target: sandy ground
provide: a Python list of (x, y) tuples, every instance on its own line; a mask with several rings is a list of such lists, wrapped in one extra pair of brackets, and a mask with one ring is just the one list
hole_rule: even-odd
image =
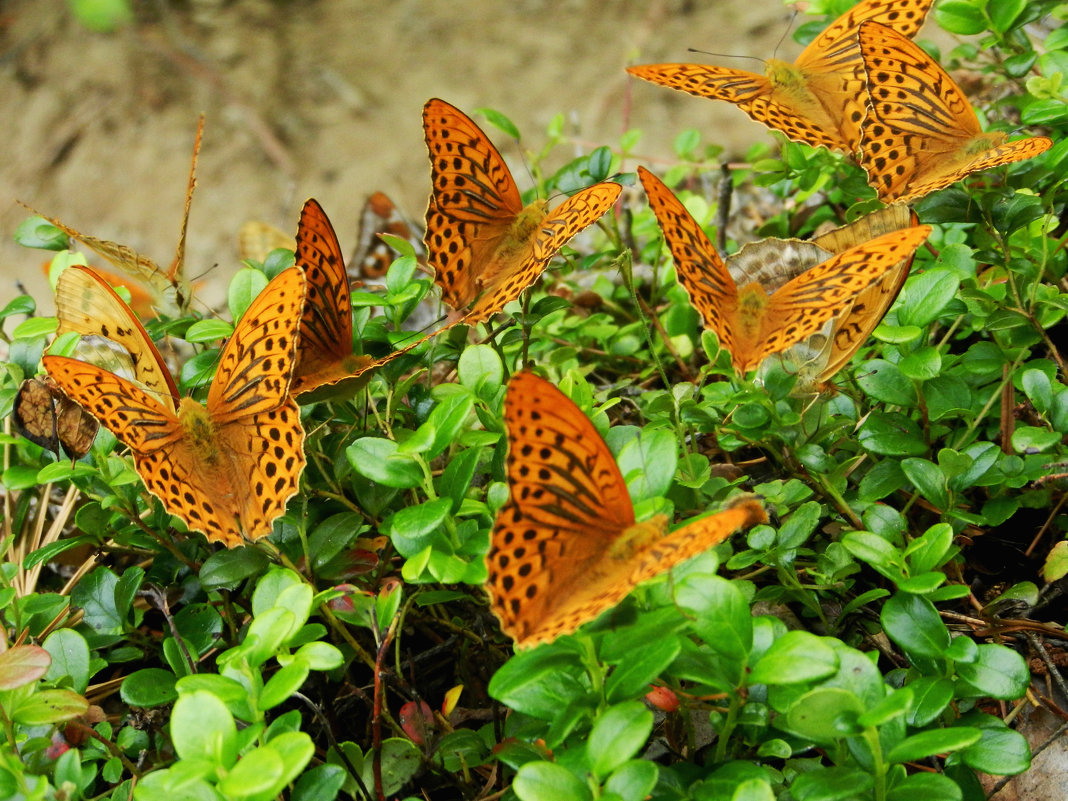
[[(412, 217), (421, 219), (429, 186), (420, 115), (424, 100), (437, 95), (466, 110), (489, 105), (510, 116), (524, 134), (523, 147), (535, 152), (545, 143), (545, 126), (557, 112), (568, 115), (574, 145), (553, 151), (555, 165), (596, 145), (616, 146), (627, 126), (646, 132), (637, 153), (650, 166), (671, 163), (671, 140), (682, 128), (695, 127), (737, 156), (766, 131), (736, 110), (629, 79), (622, 70), (629, 63), (694, 60), (685, 48), (766, 56), (790, 25), (790, 11), (773, 0), (706, 4), (676, 0), (536, 0), (452, 2), (377, 0), (138, 2), (139, 23), (113, 35), (88, 32), (59, 0), (7, 0), (0, 11), (0, 106), (5, 112), (5, 145), (0, 170), (0, 304), (14, 296), (19, 278), (50, 314), (51, 298), (39, 267), (46, 255), (14, 245), (10, 235), (28, 213), (14, 202), (19, 199), (88, 234), (124, 243), (167, 266), (175, 250), (197, 114), (208, 115), (190, 224), (187, 273), (200, 277), (206, 299), (216, 305), (238, 263), (235, 234), (242, 222), (258, 218), (292, 232), (303, 200), (315, 195), (333, 219), (346, 252), (355, 238), (358, 211), (368, 193), (384, 190)], [(524, 187), (521, 148), (493, 132)], [(781, 52), (791, 58), (800, 48), (788, 41)]]

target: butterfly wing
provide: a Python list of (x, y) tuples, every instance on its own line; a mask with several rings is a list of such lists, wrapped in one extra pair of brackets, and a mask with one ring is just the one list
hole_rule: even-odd
[(840, 108), (831, 116), (802, 84), (802, 77), (792, 65), (774, 60), (769, 60), (769, 76), (717, 66), (690, 64), (656, 64), (628, 67), (627, 72), (642, 79), (700, 97), (730, 101), (756, 121), (781, 132), (794, 141), (841, 150), (848, 148), (837, 132), (837, 119), (841, 112)]
[(174, 412), (177, 407), (179, 392), (172, 376), (143, 326), (133, 312), (104, 279), (88, 267), (71, 264), (60, 274), (56, 283), (56, 302), (59, 333), (73, 331), (84, 336), (100, 336), (117, 343), (130, 353), (135, 379), (154, 397)]
[(432, 190), (427, 211), (425, 241), (429, 263), (435, 270), (435, 279), (446, 302), (455, 308), (464, 308), (478, 295), (479, 288), (476, 282), (499, 245), (523, 209), (519, 191), (503, 159), (488, 138), (472, 120), (452, 105), (435, 98), (425, 104), (423, 114), (425, 138), (431, 161)]
[(640, 166), (638, 172), (652, 208), (657, 218), (677, 267), (679, 280), (700, 314), (705, 325), (716, 333), (721, 346), (734, 354), (735, 343), (734, 328), (737, 322), (738, 302), (738, 290), (726, 266), (708, 237), (674, 194), (654, 175)]
[(864, 76), (864, 66), (857, 40), (857, 31), (862, 22), (870, 20), (890, 27), (905, 37), (913, 37), (922, 26), (933, 0), (867, 0), (858, 4), (834, 21), (802, 51), (794, 64), (805, 78), (808, 92), (835, 124), (845, 151), (851, 154), (857, 152), (868, 99)]
[(930, 233), (930, 226), (920, 226), (884, 235), (847, 251), (805, 272), (771, 295), (762, 320), (762, 327), (751, 357), (735, 366), (743, 373), (771, 354), (779, 352), (817, 332), (826, 321), (838, 314), (857, 295), (901, 261), (908, 258)]
[(250, 259), (262, 264), (273, 250), (282, 248), (296, 252), (296, 243), (292, 236), (269, 224), (253, 220), (243, 223), (238, 232), (238, 247), (239, 257), (243, 260)]
[(303, 207), (296, 237), (296, 266), (304, 271), (307, 284), (307, 296), (304, 303), (299, 336), (298, 361), (293, 377), (291, 392), (297, 395), (326, 384), (334, 384), (350, 376), (361, 360), (369, 362), (370, 358), (354, 356), (351, 298), (344, 260), (334, 229), (322, 208), (315, 199), (309, 199)]
[(761, 503), (752, 496), (742, 496), (729, 503), (725, 509), (690, 522), (661, 538), (654, 539), (645, 544), (632, 560), (634, 565), (627, 584), (633, 586), (659, 575), (674, 566), (709, 549), (739, 530), (767, 521), (767, 515)]
[(856, 42), (857, 28), (863, 20), (872, 19), (894, 27), (905, 35), (912, 36), (921, 26), (933, 0), (865, 0), (837, 19), (803, 50), (793, 65), (773, 58), (767, 61), (766, 75), (720, 67), (686, 64), (663, 64), (632, 67), (626, 70), (637, 77), (702, 97), (725, 100), (736, 105), (755, 120), (783, 133), (791, 140), (851, 153), (856, 152), (866, 104), (866, 96), (862, 62)]
[(136, 454), (150, 453), (165, 448), (182, 437), (181, 427), (173, 410), (136, 384), (85, 362), (65, 357), (47, 355), (42, 358), (45, 369), (67, 396), (86, 409)]
[[(489, 578), (486, 586), (494, 613), (500, 620), (504, 631), (522, 643), (535, 640), (553, 613), (553, 608), (567, 603), (568, 596), (583, 584), (591, 566), (634, 521), (633, 507), (624, 480), (609, 450), (591, 422), (577, 406), (551, 384), (529, 372), (519, 372), (510, 380), (505, 400), (505, 422), (509, 446), (507, 462), (510, 499), (498, 513), (487, 558)], [(586, 621), (574, 620), (570, 630)]]
[(350, 279), (357, 281), (382, 278), (394, 260), (399, 254), (377, 234), (385, 233), (408, 241), (416, 251), (417, 257), (422, 261), (426, 255), (420, 238), (416, 234), (414, 225), (401, 212), (387, 195), (382, 192), (375, 192), (368, 197), (361, 212), (356, 248), (348, 268)]
[(1007, 142), (1003, 133), (983, 133), (975, 113), (956, 82), (923, 50), (891, 28), (868, 21), (859, 27), (859, 41), (871, 103), (860, 145), (860, 164), (868, 173), (869, 181), (884, 201), (910, 201), (952, 184), (971, 173), (1035, 157), (1053, 145), (1051, 140), (1042, 136)]
[(499, 311), (535, 281), (562, 246), (580, 232), (598, 220), (613, 206), (622, 190), (621, 185), (610, 182), (603, 182), (579, 191), (543, 218), (527, 243), (518, 251), (515, 260), (494, 273), (464, 319), (469, 324), (483, 321)]
[(279, 408), (287, 398), (294, 368), (306, 288), (303, 271), (293, 266), (276, 276), (251, 303), (222, 350), (218, 367), (208, 393), (207, 407), (214, 425), (221, 426), (242, 418)]
[[(813, 379), (819, 383), (826, 382), (848, 362), (864, 343), (892, 305), (908, 277), (914, 254), (910, 253), (855, 297), (842, 313), (834, 319), (827, 362)], [(834, 230), (813, 239), (813, 243), (834, 253), (842, 253), (859, 243), (874, 239), (884, 234), (918, 225), (918, 217), (904, 205), (895, 204), (865, 216), (851, 224)]]

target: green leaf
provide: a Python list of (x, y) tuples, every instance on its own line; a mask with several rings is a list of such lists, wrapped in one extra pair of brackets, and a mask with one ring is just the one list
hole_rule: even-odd
[(171, 671), (158, 668), (147, 668), (131, 673), (125, 678), (120, 686), (120, 697), (126, 703), (132, 706), (149, 708), (173, 702), (179, 696), (175, 688), (176, 676)]
[(879, 454), (889, 456), (921, 456), (927, 453), (927, 447), (921, 431), (914, 421), (900, 413), (881, 413), (873, 410), (868, 416), (859, 433), (860, 444), (865, 448)]
[(295, 784), (291, 797), (291, 801), (334, 801), (344, 784), (346, 773), (342, 766), (330, 764), (320, 764), (302, 773)]
[(951, 33), (962, 35), (973, 35), (981, 33), (986, 30), (987, 25), (984, 19), (979, 5), (968, 0), (945, 0), (935, 7), (934, 15), (940, 27)]
[(950, 504), (948, 489), (946, 479), (939, 466), (926, 459), (918, 458), (907, 458), (901, 460), (901, 468), (907, 478), (919, 492), (939, 510), (946, 510)]
[(19, 704), (10, 714), (13, 721), (26, 726), (41, 726), (71, 719), (82, 715), (88, 710), (89, 704), (85, 698), (69, 690), (59, 689), (48, 689), (35, 692)]
[(83, 622), (97, 633), (107, 635), (119, 634), (122, 630), (123, 620), (116, 606), (115, 591), (118, 584), (118, 578), (104, 567), (98, 567), (75, 586), (71, 596), (73, 603), (83, 609)]
[(529, 762), (519, 768), (512, 785), (513, 790), (520, 801), (593, 801), (589, 788), (578, 779), (572, 772), (558, 764), (547, 762)]
[(1052, 387), (1050, 379), (1045, 373), (1037, 369), (1029, 369), (1024, 372), (1020, 379), (1022, 388), (1038, 412), (1044, 414), (1050, 409), (1052, 402)]
[(898, 592), (884, 604), (880, 617), (884, 629), (889, 637), (906, 651), (909, 655), (933, 658), (942, 658), (950, 643), (949, 632), (931, 602), (919, 596)]
[(924, 731), (906, 738), (891, 749), (886, 758), (891, 762), (908, 762), (919, 761), (936, 754), (949, 753), (961, 750), (979, 741), (981, 734), (978, 729), (970, 727), (950, 727)]
[(71, 11), (76, 16), (80, 23), (90, 30), (99, 33), (110, 33), (132, 22), (134, 15), (127, 0), (69, 0)]
[(586, 743), (587, 758), (594, 775), (602, 781), (618, 767), (636, 755), (647, 741), (653, 726), (653, 713), (640, 702), (631, 701), (611, 706), (595, 720)]
[[(395, 794), (409, 781), (421, 767), (422, 759), (420, 752), (410, 740), (399, 738), (389, 738), (383, 742), (381, 760), (383, 792), (388, 796)], [(369, 751), (363, 763), (362, 776), (366, 787), (374, 787), (373, 772), (373, 754)]]
[(234, 588), (244, 579), (262, 572), (268, 564), (268, 556), (258, 548), (240, 547), (230, 550), (218, 551), (210, 556), (201, 567), (198, 579), (205, 589)]
[(231, 318), (236, 325), (249, 306), (256, 297), (268, 284), (268, 278), (262, 271), (246, 267), (238, 271), (231, 280), (228, 289), (228, 302)]
[[(56, 251), (64, 250), (70, 245), (70, 241), (65, 233), (43, 217), (33, 216), (26, 219), (16, 227), (13, 237), (15, 242), (23, 247)], [(0, 313), (0, 319), (8, 315)], [(30, 299), (28, 295), (23, 297)]]
[(997, 644), (980, 644), (977, 648), (978, 652), (976, 660), (967, 663), (957, 662), (956, 667), (957, 675), (972, 688), (958, 688), (958, 697), (987, 697), (999, 699), (1014, 699), (1022, 697), (1028, 685), (1030, 675), (1027, 665), (1022, 656), (1015, 651)]
[(297, 658), (273, 674), (265, 684), (260, 695), (258, 706), (262, 710), (272, 709), (290, 698), (303, 684), (311, 671), (307, 661)]
[(898, 319), (900, 324), (905, 325), (925, 326), (937, 319), (956, 296), (961, 278), (956, 271), (948, 268), (932, 268), (910, 279), (906, 286), (905, 302), (899, 305)]
[(921, 772), (906, 776), (887, 793), (887, 801), (939, 801), (961, 801), (962, 795), (961, 786), (945, 775)]
[(950, 524), (940, 523), (931, 527), (920, 537), (909, 544), (905, 552), (906, 558), (914, 575), (933, 570), (940, 566), (944, 561), (949, 553), (953, 543), (954, 534)]
[(961, 722), (977, 727), (981, 732), (981, 739), (960, 753), (964, 763), (973, 769), (997, 775), (1013, 775), (1023, 772), (1030, 767), (1031, 751), (1027, 741), (1020, 733), (1010, 729), (999, 719), (989, 715), (974, 712), (963, 717)]
[(923, 677), (912, 682), (908, 685), (913, 691), (913, 701), (908, 723), (913, 726), (925, 726), (934, 721), (952, 701), (954, 696), (954, 687), (952, 682), (948, 679), (936, 677)]
[(520, 140), (520, 135), (519, 130), (511, 120), (504, 114), (492, 108), (486, 107), (479, 107), (474, 110), (474, 113), (483, 115), (486, 119), (488, 123), (501, 130), (513, 139)]
[(411, 557), (432, 544), (442, 532), (441, 528), (452, 507), (452, 501), (447, 498), (441, 498), (399, 510), (392, 518), (388, 533), (391, 541), (403, 557)]
[(838, 656), (820, 637), (804, 631), (794, 630), (776, 639), (754, 666), (749, 677), (749, 684), (788, 685), (819, 679), (835, 673), (838, 667)]
[(81, 634), (68, 628), (54, 630), (41, 645), (51, 657), (51, 663), (44, 677), (52, 682), (66, 676), (71, 678), (71, 687), (77, 692), (84, 693), (88, 685), (90, 674), (90, 654), (87, 642)]
[(470, 389), (481, 398), (490, 398), (503, 383), (504, 366), (496, 350), (488, 345), (474, 345), (464, 349), (457, 364), (457, 372), (460, 384)]
[(887, 404), (908, 407), (916, 406), (917, 396), (915, 387), (911, 380), (904, 375), (896, 365), (880, 359), (875, 359), (864, 363), (863, 371), (859, 371), (857, 381), (868, 396)]
[(741, 680), (742, 668), (748, 660), (753, 644), (753, 622), (749, 604), (735, 582), (716, 576), (695, 573), (685, 577), (676, 585), (675, 600), (679, 607), (694, 618), (692, 626), (706, 644), (730, 664), (736, 666), (736, 679)]
[(219, 781), (218, 788), (226, 799), (254, 799), (262, 795), (273, 797), (282, 789), (283, 765), (274, 749), (268, 746), (254, 749), (244, 754), (234, 767)]
[(633, 759), (625, 763), (615, 770), (605, 784), (605, 793), (604, 798), (611, 793), (616, 795), (623, 801), (644, 801), (651, 793), (657, 782), (659, 774), (659, 766), (654, 762), (644, 759)]
[(677, 637), (665, 636), (655, 641), (648, 642), (647, 646), (617, 665), (609, 676), (605, 684), (605, 695), (609, 702), (617, 702), (643, 695), (648, 691), (648, 685), (670, 666), (681, 649), (681, 643)]
[(226, 769), (232, 767), (237, 758), (237, 733), (233, 717), (221, 700), (211, 693), (203, 690), (198, 690), (180, 695), (172, 710), (170, 726), (171, 737), (175, 750), (182, 759), (205, 759)]
[(1003, 34), (1012, 28), (1026, 7), (1027, 0), (999, 0), (987, 4), (987, 10), (990, 16), (993, 31)]
[(865, 795), (874, 782), (870, 773), (853, 768), (839, 767), (832, 767), (800, 773), (790, 786), (790, 794), (797, 801), (845, 801)]
[(190, 343), (197, 343), (210, 342), (232, 336), (235, 326), (225, 321), (215, 319), (199, 320), (188, 328), (183, 338)]
[(1053, 447), (1061, 442), (1062, 435), (1058, 432), (1032, 426), (1018, 426), (1013, 433), (1011, 440), (1013, 449), (1018, 453), (1027, 455), (1043, 452)]
[(854, 693), (842, 688), (829, 687), (813, 690), (800, 696), (786, 712), (786, 726), (790, 731), (814, 742), (827, 745), (845, 737), (856, 735), (859, 731), (856, 721), (864, 709), (862, 702)]
[(647, 429), (642, 431), (638, 437), (629, 441), (619, 452), (618, 459), (620, 469), (627, 481), (631, 497), (636, 501), (660, 497), (666, 493), (674, 478), (677, 464), (677, 441), (674, 433), (664, 429)]
[(399, 488), (411, 488), (420, 485), (425, 476), (418, 462), (413, 457), (397, 454), (398, 444), (392, 440), (376, 437), (364, 437), (356, 440), (346, 450), (346, 456), (353, 469), (358, 473), (385, 486)]

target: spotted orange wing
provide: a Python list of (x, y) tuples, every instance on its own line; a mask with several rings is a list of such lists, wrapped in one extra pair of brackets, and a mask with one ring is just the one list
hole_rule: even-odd
[(1049, 149), (1053, 141), (1046, 137), (1032, 137), (1009, 142), (1004, 132), (983, 132), (973, 109), (954, 80), (924, 51), (892, 29), (873, 22), (861, 24), (858, 35), (871, 105), (860, 143), (860, 165), (867, 171), (869, 182), (884, 202), (909, 202), (954, 183), (972, 173), (1031, 158)]
[(706, 324), (716, 332), (722, 346), (730, 352), (735, 369), (742, 373), (758, 365), (763, 359), (819, 332), (825, 323), (843, 312), (854, 298), (903, 260), (909, 258), (930, 232), (930, 226), (920, 226), (890, 233), (845, 251), (804, 272), (771, 293), (756, 280), (738, 288), (711, 242), (679, 201), (656, 177), (639, 167), (639, 174), (675, 260), (680, 280)]
[(494, 613), (518, 646), (531, 646), (571, 632), (621, 601), (636, 585), (711, 547), (738, 529), (766, 520), (761, 504), (746, 497), (725, 510), (667, 535), (664, 517), (637, 524), (626, 485), (607, 446), (582, 411), (550, 383), (529, 372), (519, 372), (510, 380), (505, 401), (505, 419), (509, 448), (507, 460), (510, 499), (498, 513), (487, 558), (488, 579), (486, 586)]
[(135, 380), (162, 403), (176, 411), (179, 395), (178, 389), (158, 350), (145, 344), (151, 341), (146, 330), (131, 309), (98, 273), (87, 267), (73, 264), (64, 269), (56, 281), (57, 333), (72, 331), (84, 336), (97, 336), (113, 341), (129, 353)]
[(253, 301), (223, 349), (216, 375), (209, 389), (206, 407), (187, 397), (181, 400), (177, 413), (135, 383), (78, 360), (55, 356), (44, 356), (45, 369), (71, 398), (87, 409), (132, 450), (136, 467), (148, 490), (191, 529), (203, 532), (209, 540), (233, 547), (266, 536), (296, 490), (304, 464), (303, 436), (298, 407), (288, 394), (305, 290), (304, 275), (294, 267), (277, 276)]
[[(914, 253), (910, 253), (891, 267), (882, 277), (856, 296), (840, 315), (833, 320), (830, 348), (826, 365), (813, 377), (817, 383), (825, 383), (848, 363), (879, 324), (898, 296), (909, 274)], [(813, 238), (813, 243), (836, 254), (843, 253), (860, 242), (868, 241), (888, 233), (918, 226), (917, 214), (902, 206), (896, 204), (867, 215), (853, 223)]]
[(473, 304), (464, 321), (468, 323), (482, 322), (500, 310), (534, 282), (560, 248), (580, 232), (601, 218), (615, 203), (622, 189), (619, 184), (603, 182), (582, 190), (557, 207), (540, 222), (537, 230), (531, 237), (517, 268), (501, 271), (497, 279), (486, 283), (486, 288)]
[(626, 70), (639, 78), (705, 98), (726, 100), (736, 105), (755, 120), (783, 133), (792, 140), (850, 153), (856, 152), (867, 100), (861, 56), (856, 41), (857, 28), (863, 21), (872, 20), (892, 27), (904, 36), (912, 37), (920, 28), (934, 0), (864, 0), (837, 19), (805, 48), (793, 64), (776, 59), (767, 59), (765, 75), (721, 67), (690, 64), (656, 64), (631, 67)]
[(714, 331), (721, 346), (733, 355), (736, 351), (734, 323), (738, 315), (738, 288), (725, 263), (714, 246), (679, 200), (658, 177), (642, 167), (638, 167), (638, 173), (653, 211), (665, 236), (665, 240), (674, 257), (680, 282), (687, 291), (694, 306), (698, 311), (706, 327)]
[(524, 207), (517, 187), (501, 155), (481, 129), (460, 110), (437, 98), (424, 105), (423, 117), (425, 136), (430, 158), (433, 185), (427, 212), (425, 241), (429, 261), (444, 300), (456, 310), (471, 306), (466, 322), (482, 322), (532, 284), (558, 249), (577, 233), (592, 224), (613, 205), (622, 187), (605, 181), (580, 191), (550, 214), (546, 202), (539, 199)]

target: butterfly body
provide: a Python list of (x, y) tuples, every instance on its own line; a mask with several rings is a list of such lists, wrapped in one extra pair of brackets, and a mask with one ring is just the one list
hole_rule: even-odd
[(972, 173), (1034, 157), (1049, 149), (1053, 141), (1046, 137), (1032, 137), (1009, 142), (1004, 132), (983, 132), (974, 110), (952, 78), (922, 49), (892, 29), (874, 22), (864, 22), (859, 29), (858, 38), (871, 102), (860, 143), (860, 164), (868, 173), (869, 181), (884, 202), (909, 202), (950, 185)]
[[(167, 511), (181, 518), (188, 527), (230, 547), (266, 536), (297, 488), (305, 462), (299, 408), (288, 393), (305, 292), (305, 280), (302, 271), (292, 267), (279, 275), (255, 298), (224, 347), (204, 406), (188, 396), (179, 400), (76, 359), (48, 355), (43, 360), (47, 371), (70, 397), (93, 414), (132, 451), (135, 465), (149, 492), (160, 499)], [(147, 336), (138, 350), (155, 350)]]

